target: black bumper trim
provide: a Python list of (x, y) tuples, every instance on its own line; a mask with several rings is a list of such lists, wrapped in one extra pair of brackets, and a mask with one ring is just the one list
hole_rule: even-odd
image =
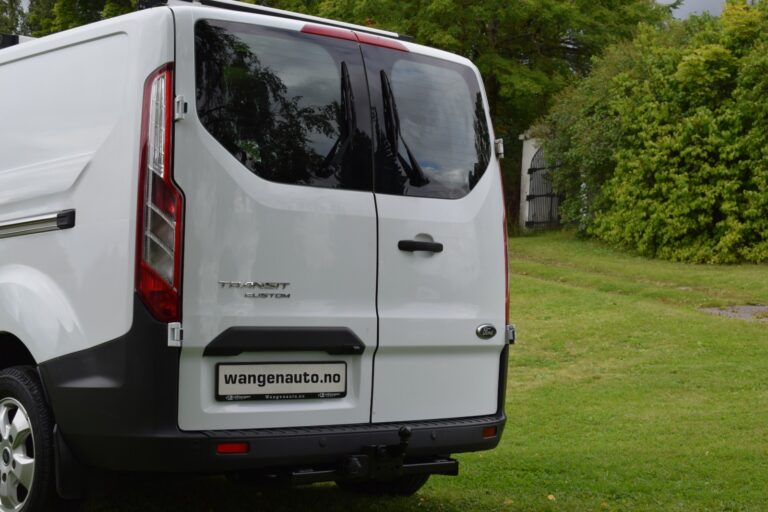
[[(500, 362), (499, 408), (496, 414), (483, 417), (431, 421), (296, 428), (186, 432), (179, 429), (177, 421), (180, 349), (167, 347), (167, 326), (153, 319), (137, 297), (134, 301), (134, 324), (126, 335), (96, 347), (48, 361), (40, 365), (40, 374), (48, 393), (60, 436), (74, 459), (90, 467), (124, 471), (201, 472), (213, 473), (271, 468), (292, 468), (333, 469), (342, 458), (357, 454), (369, 446), (398, 444), (400, 428), (407, 426), (412, 432), (405, 458), (425, 458), (494, 448), (499, 442), (506, 419), (503, 410), (508, 347), (504, 348)], [(217, 455), (216, 448), (220, 442), (248, 442), (249, 453), (237, 455)], [(496, 436), (484, 438), (485, 427), (497, 427)]]
[(349, 328), (341, 327), (232, 327), (219, 334), (204, 350), (203, 356), (235, 356), (245, 352), (269, 352), (278, 351), (282, 352), (311, 351), (321, 351), (333, 355), (362, 355), (365, 350), (365, 345)]

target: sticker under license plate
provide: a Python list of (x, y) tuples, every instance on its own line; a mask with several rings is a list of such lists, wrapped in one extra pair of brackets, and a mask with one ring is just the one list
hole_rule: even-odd
[(241, 364), (219, 364), (217, 368), (217, 384), (216, 399), (220, 401), (273, 400), (324, 399), (342, 398), (346, 396), (346, 363), (342, 362), (332, 363), (263, 363)]

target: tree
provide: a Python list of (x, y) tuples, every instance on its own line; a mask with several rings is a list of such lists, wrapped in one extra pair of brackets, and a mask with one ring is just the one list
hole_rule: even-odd
[(591, 76), (559, 96), (551, 112), (537, 130), (545, 137), (545, 151), (563, 163), (555, 186), (567, 196), (563, 210), (564, 219), (578, 223), (583, 232), (645, 255), (692, 262), (727, 263), (745, 260), (757, 262), (768, 261), (768, 109), (764, 106), (768, 83), (768, 4), (764, 2), (755, 7), (730, 0), (721, 19), (704, 16), (658, 28), (644, 27), (633, 42), (612, 47), (596, 62)]
[(0, 34), (19, 34), (25, 32), (24, 21), (24, 11), (20, 0), (0, 0)]

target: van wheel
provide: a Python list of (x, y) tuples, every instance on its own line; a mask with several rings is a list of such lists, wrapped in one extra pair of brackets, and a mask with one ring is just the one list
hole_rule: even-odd
[(0, 512), (39, 512), (52, 510), (54, 501), (53, 444), (52, 436), (53, 428), (52, 415), (46, 404), (38, 375), (31, 367), (14, 367), (0, 371)]
[(375, 496), (389, 495), (390, 496), (412, 496), (426, 484), (430, 476), (428, 473), (421, 475), (411, 475), (388, 479), (374, 479), (359, 481), (337, 481), (336, 485), (346, 491)]

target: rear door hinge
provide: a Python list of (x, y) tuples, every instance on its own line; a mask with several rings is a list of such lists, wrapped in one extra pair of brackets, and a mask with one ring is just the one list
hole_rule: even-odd
[(178, 322), (168, 323), (168, 346), (171, 347), (179, 348), (182, 346), (183, 338), (183, 331), (182, 324)]
[(504, 139), (500, 138), (495, 140), (495, 149), (496, 155), (498, 159), (504, 159)]
[(188, 105), (185, 99), (182, 95), (178, 95), (175, 99), (174, 104), (174, 118), (176, 121), (184, 119), (187, 113)]
[(506, 342), (510, 345), (512, 345), (516, 343), (516, 335), (517, 337), (516, 329), (514, 325), (507, 325), (506, 328), (505, 336)]

